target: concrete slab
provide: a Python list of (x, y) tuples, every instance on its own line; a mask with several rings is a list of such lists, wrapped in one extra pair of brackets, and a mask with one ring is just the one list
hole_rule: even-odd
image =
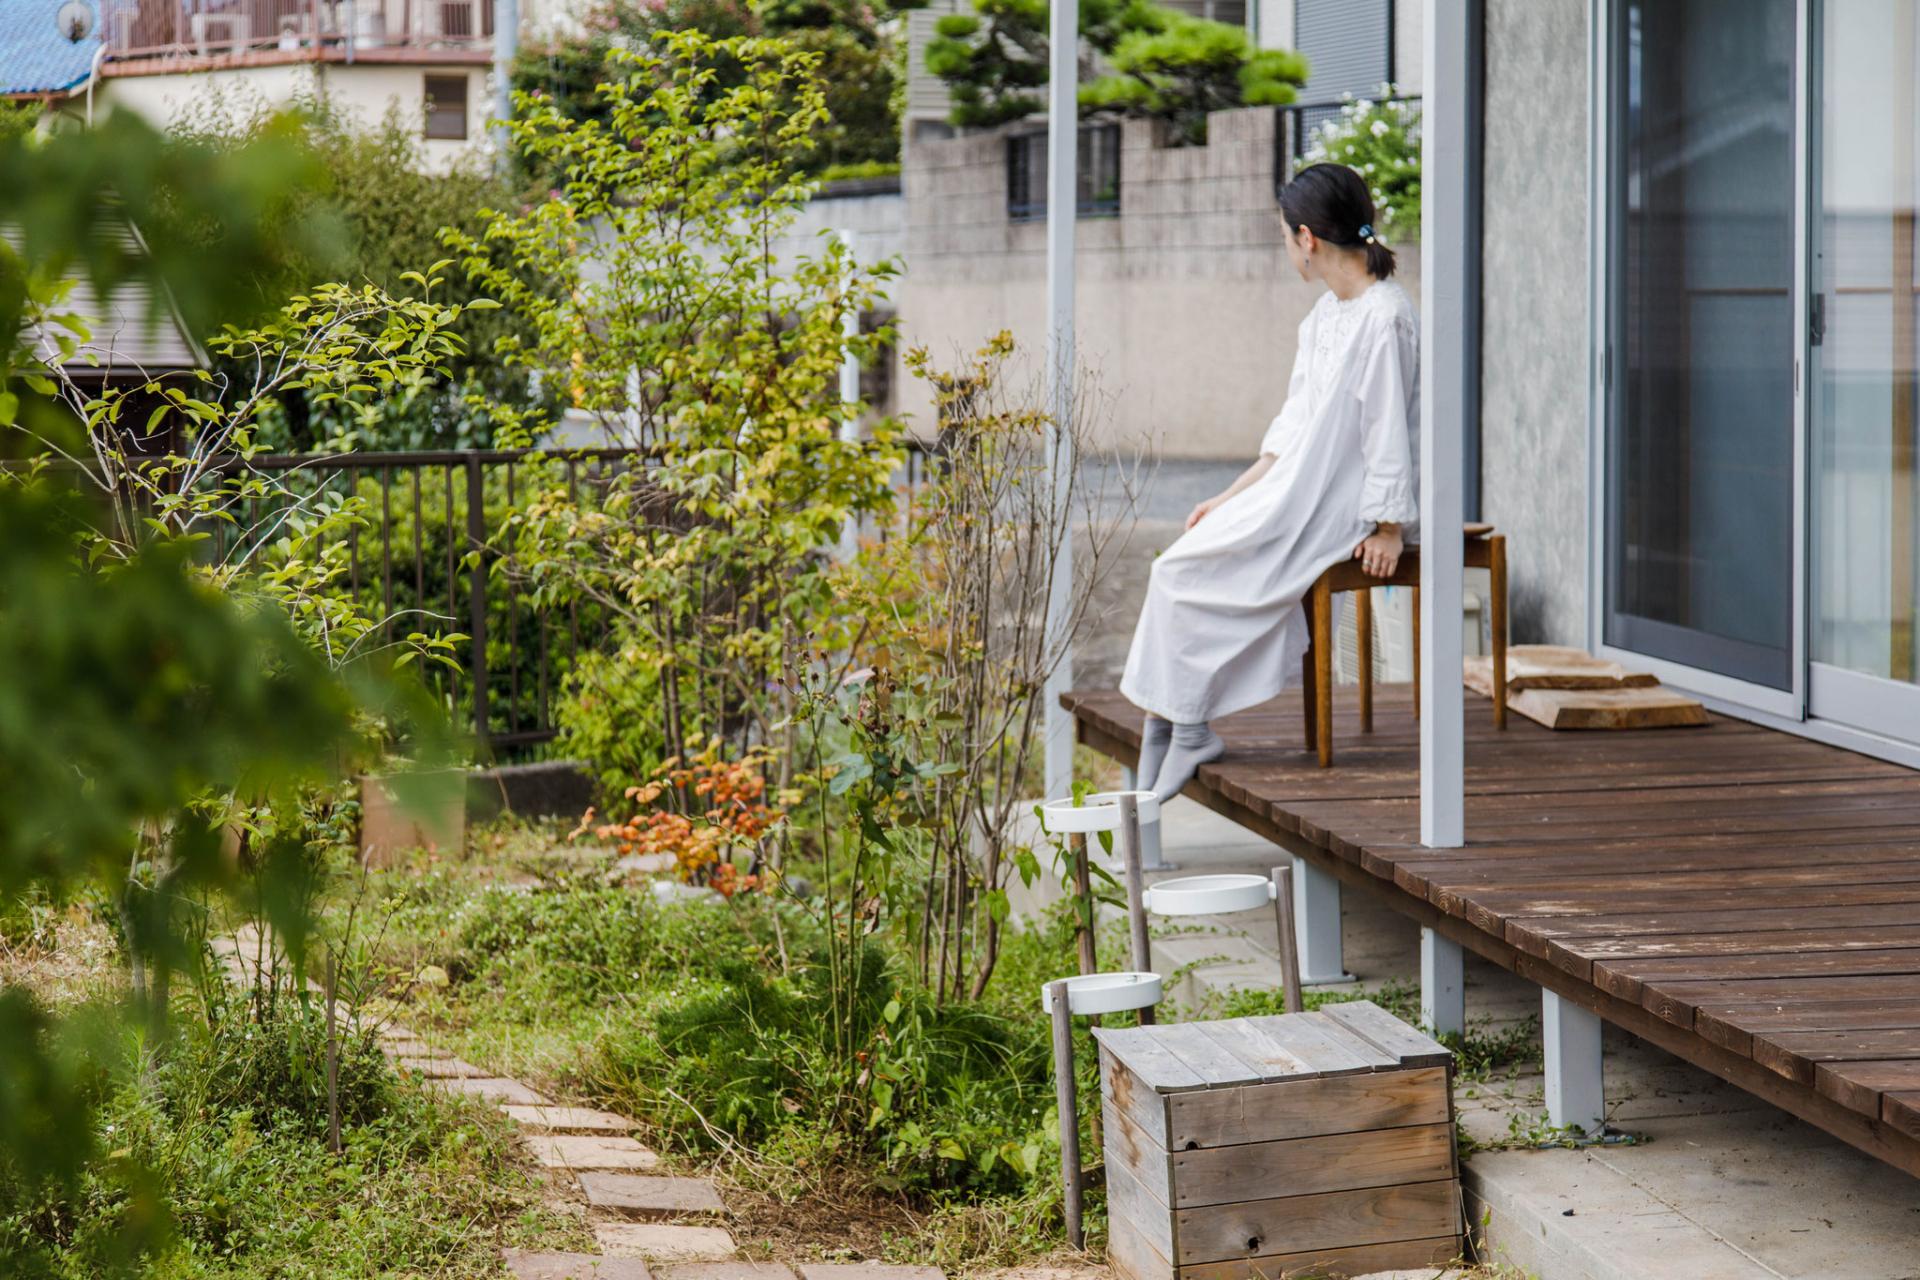
[(629, 1137), (598, 1135), (544, 1135), (530, 1134), (522, 1136), (521, 1141), (544, 1167), (580, 1171), (626, 1171), (650, 1169), (658, 1164), (658, 1155)]
[(394, 1059), (394, 1065), (397, 1070), (412, 1072), (433, 1080), (464, 1078), (477, 1079), (491, 1077), (490, 1072), (451, 1056), (404, 1056)]
[(906, 1266), (873, 1262), (858, 1263), (812, 1263), (799, 1265), (800, 1280), (944, 1280), (940, 1268), (928, 1266)]
[(432, 1078), (425, 1081), (429, 1086), (450, 1092), (498, 1103), (509, 1103), (521, 1105), (537, 1105), (547, 1103), (548, 1099), (516, 1080), (493, 1077), (472, 1078), (461, 1077), (457, 1078)]
[(623, 1258), (571, 1253), (543, 1253), (509, 1249), (504, 1252), (503, 1259), (509, 1273), (517, 1280), (651, 1280), (651, 1274), (645, 1261), (639, 1258)]
[(524, 1128), (549, 1133), (604, 1133), (625, 1134), (639, 1128), (631, 1119), (614, 1113), (588, 1108), (564, 1106), (532, 1106), (508, 1105), (502, 1108), (508, 1117)]
[(638, 1258), (657, 1263), (730, 1260), (736, 1253), (735, 1242), (728, 1231), (717, 1227), (623, 1222), (595, 1224), (593, 1229), (597, 1244), (609, 1256)]
[(660, 1280), (795, 1280), (793, 1271), (787, 1266), (777, 1263), (736, 1261), (686, 1263), (659, 1267)]
[(710, 1182), (704, 1179), (646, 1176), (599, 1172), (581, 1172), (579, 1181), (588, 1203), (596, 1208), (619, 1212), (629, 1217), (657, 1219), (699, 1214), (725, 1214), (726, 1206)]

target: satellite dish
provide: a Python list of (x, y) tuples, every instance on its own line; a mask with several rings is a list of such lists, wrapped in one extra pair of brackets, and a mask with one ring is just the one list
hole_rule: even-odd
[(95, 25), (95, 14), (91, 5), (81, 0), (67, 0), (57, 11), (56, 26), (61, 35), (71, 43), (77, 44), (86, 39), (93, 33)]

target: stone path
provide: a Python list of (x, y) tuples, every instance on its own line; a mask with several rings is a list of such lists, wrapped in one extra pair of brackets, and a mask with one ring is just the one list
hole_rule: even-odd
[(555, 1104), (518, 1080), (494, 1076), (430, 1045), (404, 1026), (390, 1025), (380, 1031), (382, 1050), (401, 1071), (411, 1073), (425, 1085), (491, 1100), (520, 1128), (520, 1141), (553, 1179), (572, 1179), (584, 1199), (599, 1254), (506, 1250), (502, 1260), (515, 1280), (944, 1280), (938, 1268), (874, 1264), (806, 1264), (795, 1270), (782, 1264), (743, 1260), (726, 1222), (730, 1214), (720, 1194), (708, 1179), (652, 1175), (660, 1158), (631, 1136), (638, 1126), (627, 1117), (602, 1110)]

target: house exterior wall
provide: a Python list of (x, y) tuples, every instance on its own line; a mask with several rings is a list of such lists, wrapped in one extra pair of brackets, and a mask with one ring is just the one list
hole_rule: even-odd
[(444, 173), (486, 147), (491, 105), (488, 68), (467, 63), (440, 65), (296, 61), (283, 64), (150, 74), (110, 74), (98, 84), (96, 109), (127, 108), (161, 128), (218, 99), (243, 112), (260, 103), (279, 108), (300, 97), (326, 92), (339, 108), (363, 127), (374, 127), (393, 109), (418, 132), (424, 127), (426, 76), (463, 75), (468, 83), (468, 137), (464, 141), (421, 139), (422, 154), (429, 171)]
[[(1292, 364), (1297, 327), (1322, 290), (1299, 280), (1285, 256), (1273, 184), (1275, 111), (1258, 107), (1214, 114), (1207, 147), (1163, 148), (1150, 122), (1123, 124), (1119, 215), (1082, 218), (1077, 227), (1077, 339), (1080, 356), (1103, 400), (1098, 440), (1103, 448), (1126, 451), (1144, 440), (1169, 459), (1251, 459), (1266, 426), (1281, 406)], [(1005, 135), (980, 134), (922, 143), (909, 152), (904, 172), (907, 272), (898, 291), (903, 348), (921, 344), (942, 365), (1006, 328), (1020, 340), (1037, 371), (1045, 339), (1045, 222), (1008, 219)], [(931, 402), (920, 383), (901, 378), (898, 403), (920, 430), (931, 429)], [(1418, 250), (1401, 245), (1402, 283), (1418, 296)]]
[(1513, 638), (1518, 642), (1587, 643), (1587, 476), (1588, 44), (1586, 0), (1486, 0), (1484, 243), (1482, 313), (1482, 514), (1509, 536)]

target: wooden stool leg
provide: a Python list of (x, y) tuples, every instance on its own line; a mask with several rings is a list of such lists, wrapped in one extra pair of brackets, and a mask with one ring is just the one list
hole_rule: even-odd
[(1363, 587), (1354, 594), (1360, 693), (1361, 731), (1370, 733), (1373, 729), (1373, 625), (1370, 589)]
[(1309, 648), (1302, 658), (1302, 701), (1304, 721), (1304, 738), (1306, 749), (1312, 751), (1317, 749), (1317, 734), (1315, 675), (1315, 646), (1312, 636), (1311, 609), (1309, 601), (1307, 611), (1309, 622)]
[(1414, 717), (1418, 722), (1421, 712), (1421, 682), (1422, 678), (1421, 659), (1421, 629), (1420, 588), (1415, 586), (1411, 588), (1412, 622), (1412, 656), (1414, 711)]
[(1312, 595), (1312, 630), (1317, 639), (1313, 647), (1315, 690), (1316, 742), (1320, 767), (1329, 767), (1332, 762), (1332, 706), (1333, 694), (1332, 663), (1332, 591), (1324, 578), (1315, 584)]
[(1507, 706), (1508, 586), (1504, 536), (1495, 535), (1489, 539), (1490, 583), (1490, 628), (1492, 637), (1493, 697), (1496, 728), (1507, 728)]

